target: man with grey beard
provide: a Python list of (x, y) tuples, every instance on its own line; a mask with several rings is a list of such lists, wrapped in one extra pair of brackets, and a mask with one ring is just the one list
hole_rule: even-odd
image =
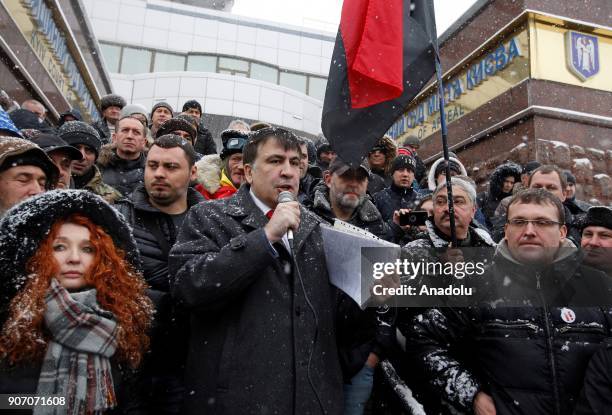
[(384, 221), (377, 208), (366, 194), (370, 172), (365, 166), (351, 167), (337, 157), (330, 165), (328, 170), (323, 173), (323, 182), (315, 188), (312, 206), (312, 210), (319, 215), (330, 220), (336, 218), (368, 231), (385, 240), (391, 240), (392, 233), (389, 227)]

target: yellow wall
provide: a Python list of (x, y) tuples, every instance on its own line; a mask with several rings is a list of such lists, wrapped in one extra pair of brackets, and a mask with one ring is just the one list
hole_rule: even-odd
[[(531, 37), (530, 41), (532, 65), (531, 64), (532, 78), (548, 80), (612, 92), (612, 35), (597, 34), (599, 46), (599, 73), (588, 79), (584, 82), (569, 70), (566, 59), (566, 53), (565, 34), (569, 29), (538, 20), (536, 16), (533, 28), (530, 32)], [(589, 35), (593, 33), (584, 32)]]

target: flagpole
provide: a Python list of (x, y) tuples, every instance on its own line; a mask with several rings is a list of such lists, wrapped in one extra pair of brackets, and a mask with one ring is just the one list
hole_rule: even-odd
[(438, 86), (439, 109), (440, 117), (442, 139), (443, 155), (445, 162), (445, 170), (447, 194), (447, 200), (448, 204), (452, 247), (457, 247), (457, 240), (454, 210), (454, 204), (451, 181), (448, 142), (448, 134), (446, 122), (445, 108), (444, 89), (442, 78), (442, 70), (440, 60), (439, 51), (436, 37), (435, 41), (436, 45), (435, 50), (435, 63)]

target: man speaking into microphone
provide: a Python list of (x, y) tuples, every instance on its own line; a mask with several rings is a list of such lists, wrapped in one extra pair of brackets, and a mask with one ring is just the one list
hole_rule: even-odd
[(286, 129), (266, 128), (253, 133), (243, 150), (243, 162), (246, 181), (232, 198), (204, 202), (192, 208), (185, 219), (176, 243), (170, 254), (170, 274), (173, 279), (173, 295), (191, 311), (191, 336), (187, 359), (185, 408), (182, 413), (246, 414), (277, 413), (286, 414), (319, 413), (340, 414), (342, 410), (342, 379), (335, 339), (334, 289), (329, 282), (318, 218), (295, 202), (300, 178), (300, 148), (297, 138)]

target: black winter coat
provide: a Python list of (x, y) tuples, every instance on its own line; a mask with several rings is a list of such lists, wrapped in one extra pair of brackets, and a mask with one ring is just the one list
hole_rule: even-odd
[(202, 120), (198, 129), (197, 139), (194, 147), (195, 151), (203, 156), (210, 154), (217, 154), (217, 148), (211, 133), (206, 127), (204, 127)]
[(389, 187), (375, 194), (373, 198), (374, 203), (381, 214), (384, 220), (388, 222), (392, 220), (394, 211), (401, 209), (414, 209), (419, 195), (419, 193), (412, 188), (414, 187), (406, 188), (397, 187), (393, 182)]
[(370, 174), (368, 184), (367, 190), (370, 195), (374, 195), (379, 192), (383, 190), (389, 186), (391, 182), (390, 178), (372, 171)]
[(125, 160), (118, 157), (114, 148), (107, 158), (101, 156), (98, 160), (98, 166), (102, 174), (102, 178), (104, 182), (119, 191), (122, 195), (126, 196), (133, 192), (136, 187), (144, 181), (144, 169), (146, 160), (146, 156), (143, 152), (137, 160)]
[[(351, 218), (347, 222), (355, 226), (365, 230), (373, 234), (382, 239), (389, 241), (393, 240), (394, 236), (393, 232), (387, 223), (383, 219), (373, 202), (367, 196), (362, 204), (357, 207)], [(335, 216), (332, 210), (329, 198), (329, 189), (323, 182), (315, 188), (311, 210), (320, 216), (329, 220), (333, 220)]]
[[(340, 414), (343, 408), (342, 381), (335, 338), (334, 288), (329, 284), (318, 217), (302, 208), (300, 226), (294, 237), (294, 250), (300, 273), (294, 270), (283, 248), (277, 248), (281, 257), (275, 257), (263, 230), (267, 219), (249, 195), (249, 185), (244, 185), (230, 198), (204, 202), (189, 211), (170, 257), (170, 272), (175, 278), (173, 294), (191, 310), (191, 333), (186, 375), (185, 414), (250, 414), (272, 413), (289, 414), (322, 413), (308, 378), (308, 362), (311, 355), (310, 376), (326, 413)], [(312, 303), (317, 315), (316, 321), (306, 299)]]
[(315, 166), (308, 166), (307, 174), (300, 180), (298, 197), (298, 201), (302, 204), (306, 205), (311, 204), (314, 197), (314, 191), (317, 186), (321, 183), (322, 179), (322, 173), (319, 167)]
[(603, 415), (612, 413), (612, 342), (607, 342), (606, 346), (595, 353), (592, 358), (586, 370), (583, 389), (575, 409), (574, 415)]
[[(533, 278), (533, 270), (519, 265), (501, 256), (497, 256), (492, 268), (497, 272), (488, 277), (505, 278), (511, 275), (510, 291), (514, 284), (524, 284), (534, 307), (504, 307), (504, 302), (497, 302), (494, 307), (487, 305), (465, 308), (429, 309), (413, 318), (411, 324), (401, 326), (400, 330), (407, 336), (406, 356), (422, 371), (430, 386), (447, 402), (460, 411), (471, 412), (475, 395), (482, 391), (492, 396), (498, 414), (571, 414), (580, 391), (585, 370), (591, 356), (605, 339), (612, 335), (612, 309), (596, 307), (570, 307), (575, 318), (568, 318), (566, 307), (551, 305), (543, 300), (544, 291), (537, 288), (536, 280), (543, 285), (564, 281), (581, 290), (586, 275), (592, 275), (594, 270), (583, 266), (567, 266), (574, 257), (559, 260), (542, 272), (541, 278)], [(503, 295), (507, 291), (504, 284)]]
[[(152, 206), (149, 201), (144, 184), (139, 184), (129, 198), (122, 199), (115, 204), (115, 208), (125, 216), (127, 222), (132, 226), (135, 239), (141, 256), (143, 267), (143, 276), (152, 289), (164, 292), (170, 292), (168, 273), (168, 257), (170, 249), (175, 243), (179, 229), (175, 229), (171, 216)], [(189, 187), (187, 200), (189, 208), (205, 200), (198, 192)]]
[(111, 143), (111, 134), (106, 121), (103, 117), (102, 119), (91, 124), (94, 129), (99, 133), (100, 139), (103, 145)]
[(490, 176), (489, 187), (487, 192), (483, 192), (479, 194), (477, 200), (478, 206), (484, 215), (486, 220), (485, 224), (488, 229), (492, 229), (492, 224), (491, 219), (493, 219), (496, 209), (502, 199), (511, 195), (513, 192), (505, 193), (503, 191), (503, 187), (504, 179), (509, 176), (514, 177), (516, 183), (520, 182), (521, 174), (521, 167), (514, 163), (506, 163), (497, 167)]

